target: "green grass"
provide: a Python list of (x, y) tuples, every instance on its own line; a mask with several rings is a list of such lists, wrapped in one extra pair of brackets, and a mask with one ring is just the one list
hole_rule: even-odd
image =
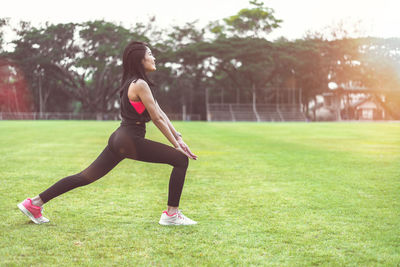
[[(234, 123), (178, 122), (173, 123), (200, 159), (190, 162), (180, 207), (187, 216), (199, 222), (197, 226), (181, 227), (163, 227), (158, 224), (159, 217), (166, 204), (170, 166), (138, 162), (126, 159), (106, 176), (94, 183), (59, 196), (46, 204), (44, 214), (52, 221), (45, 225), (34, 225), (17, 209), (16, 204), (28, 197), (33, 197), (63, 177), (79, 172), (94, 160), (106, 145), (109, 136), (118, 126), (119, 122), (73, 121), (0, 121), (0, 266), (70, 266), (74, 265), (93, 266), (247, 266), (251, 265), (286, 266), (400, 266), (400, 123)], [(147, 134), (148, 138), (166, 143), (166, 139), (149, 123)]]

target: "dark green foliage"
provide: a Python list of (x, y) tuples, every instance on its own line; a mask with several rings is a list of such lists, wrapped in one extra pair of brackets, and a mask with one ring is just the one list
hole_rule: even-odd
[[(182, 113), (182, 106), (186, 106), (187, 112), (201, 114), (205, 120), (205, 93), (208, 89), (210, 102), (233, 103), (250, 103), (255, 95), (257, 104), (284, 102), (288, 100), (281, 96), (287, 88), (293, 88), (300, 100), (305, 108), (317, 95), (329, 91), (328, 82), (335, 82), (340, 87), (354, 86), (367, 88), (386, 97), (386, 103), (395, 114), (400, 113), (397, 109), (400, 98), (400, 39), (364, 38), (347, 38), (332, 40), (327, 40), (320, 37), (312, 37), (291, 41), (281, 38), (271, 42), (264, 38), (269, 32), (278, 27), (282, 21), (273, 16), (273, 10), (266, 7), (262, 2), (251, 1), (251, 7), (240, 10), (236, 15), (211, 23), (204, 29), (198, 29), (195, 21), (168, 29), (157, 29), (154, 25), (155, 18), (151, 18), (148, 24), (137, 23), (131, 28), (104, 21), (92, 21), (81, 23), (49, 24), (36, 28), (23, 21), (16, 33), (18, 37), (14, 41), (15, 51), (0, 53), (20, 66), (28, 82), (35, 104), (35, 109), (39, 111), (39, 87), (41, 86), (44, 111), (73, 111), (102, 113), (119, 111), (115, 104), (118, 100), (117, 93), (121, 77), (121, 54), (128, 41), (135, 40), (148, 42), (156, 58), (157, 71), (149, 75), (155, 83), (154, 91), (157, 99), (166, 111), (172, 113)], [(8, 20), (0, 18), (0, 26), (7, 26)], [(76, 102), (81, 103), (80, 110), (76, 110)]]

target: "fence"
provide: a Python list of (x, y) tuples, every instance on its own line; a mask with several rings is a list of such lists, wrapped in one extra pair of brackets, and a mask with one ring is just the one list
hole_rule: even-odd
[[(73, 113), (51, 112), (39, 113), (41, 112), (0, 112), (0, 120), (120, 120), (120, 113), (106, 113), (102, 114), (90, 113), (81, 113), (77, 114)], [(166, 114), (170, 120), (183, 120), (183, 114), (175, 113)], [(185, 121), (193, 121), (201, 119), (200, 114), (186, 114)]]
[[(209, 104), (207, 119), (210, 121), (307, 121), (306, 117), (301, 110), (301, 106), (296, 104), (270, 104), (258, 105), (254, 108), (252, 104)], [(120, 113), (106, 113), (102, 114), (90, 113), (77, 113), (47, 112), (43, 113), (37, 112), (0, 112), (0, 120), (120, 120)], [(168, 113), (167, 115), (170, 120), (187, 121), (196, 121), (201, 120), (200, 114), (186, 114), (185, 116), (181, 113)]]
[(301, 104), (266, 104), (256, 105), (255, 107), (251, 104), (208, 104), (208, 115), (207, 117), (209, 121), (307, 121), (306, 117), (301, 110)]

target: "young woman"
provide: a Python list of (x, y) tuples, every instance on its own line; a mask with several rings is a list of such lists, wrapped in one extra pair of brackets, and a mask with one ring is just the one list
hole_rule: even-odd
[[(49, 222), (47, 218), (42, 216), (43, 205), (52, 199), (74, 188), (87, 185), (97, 180), (105, 175), (111, 170), (122, 160), (126, 158), (147, 162), (170, 164), (173, 168), (170, 178), (167, 210), (163, 211), (159, 223), (163, 225), (187, 225), (196, 224), (196, 222), (184, 216), (178, 207), (188, 165), (188, 158), (196, 160), (197, 156), (193, 154), (183, 140), (181, 134), (177, 132), (166, 115), (154, 99), (149, 85), (153, 85), (145, 74), (156, 70), (155, 59), (147, 45), (141, 42), (132, 42), (124, 49), (123, 60), (123, 75), (120, 93), (121, 115), (122, 119), (120, 127), (112, 133), (104, 150), (92, 164), (80, 173), (63, 178), (34, 198), (28, 198), (18, 204), (19, 209), (33, 221), (37, 224)], [(164, 144), (145, 139), (146, 123), (151, 120), (174, 147), (168, 146)]]

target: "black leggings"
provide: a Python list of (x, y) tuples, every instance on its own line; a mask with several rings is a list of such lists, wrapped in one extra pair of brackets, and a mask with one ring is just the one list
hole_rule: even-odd
[(161, 143), (152, 141), (144, 138), (145, 132), (145, 128), (141, 126), (121, 126), (109, 137), (108, 144), (103, 151), (92, 164), (80, 173), (66, 177), (60, 180), (39, 195), (43, 202), (45, 203), (58, 196), (74, 188), (87, 185), (97, 180), (105, 175), (110, 171), (122, 160), (126, 158), (147, 162), (168, 164), (174, 166), (170, 176), (168, 200), (168, 205), (176, 207), (179, 206), (180, 198), (184, 183), (186, 172), (188, 165), (188, 158), (183, 154), (174, 148)]

